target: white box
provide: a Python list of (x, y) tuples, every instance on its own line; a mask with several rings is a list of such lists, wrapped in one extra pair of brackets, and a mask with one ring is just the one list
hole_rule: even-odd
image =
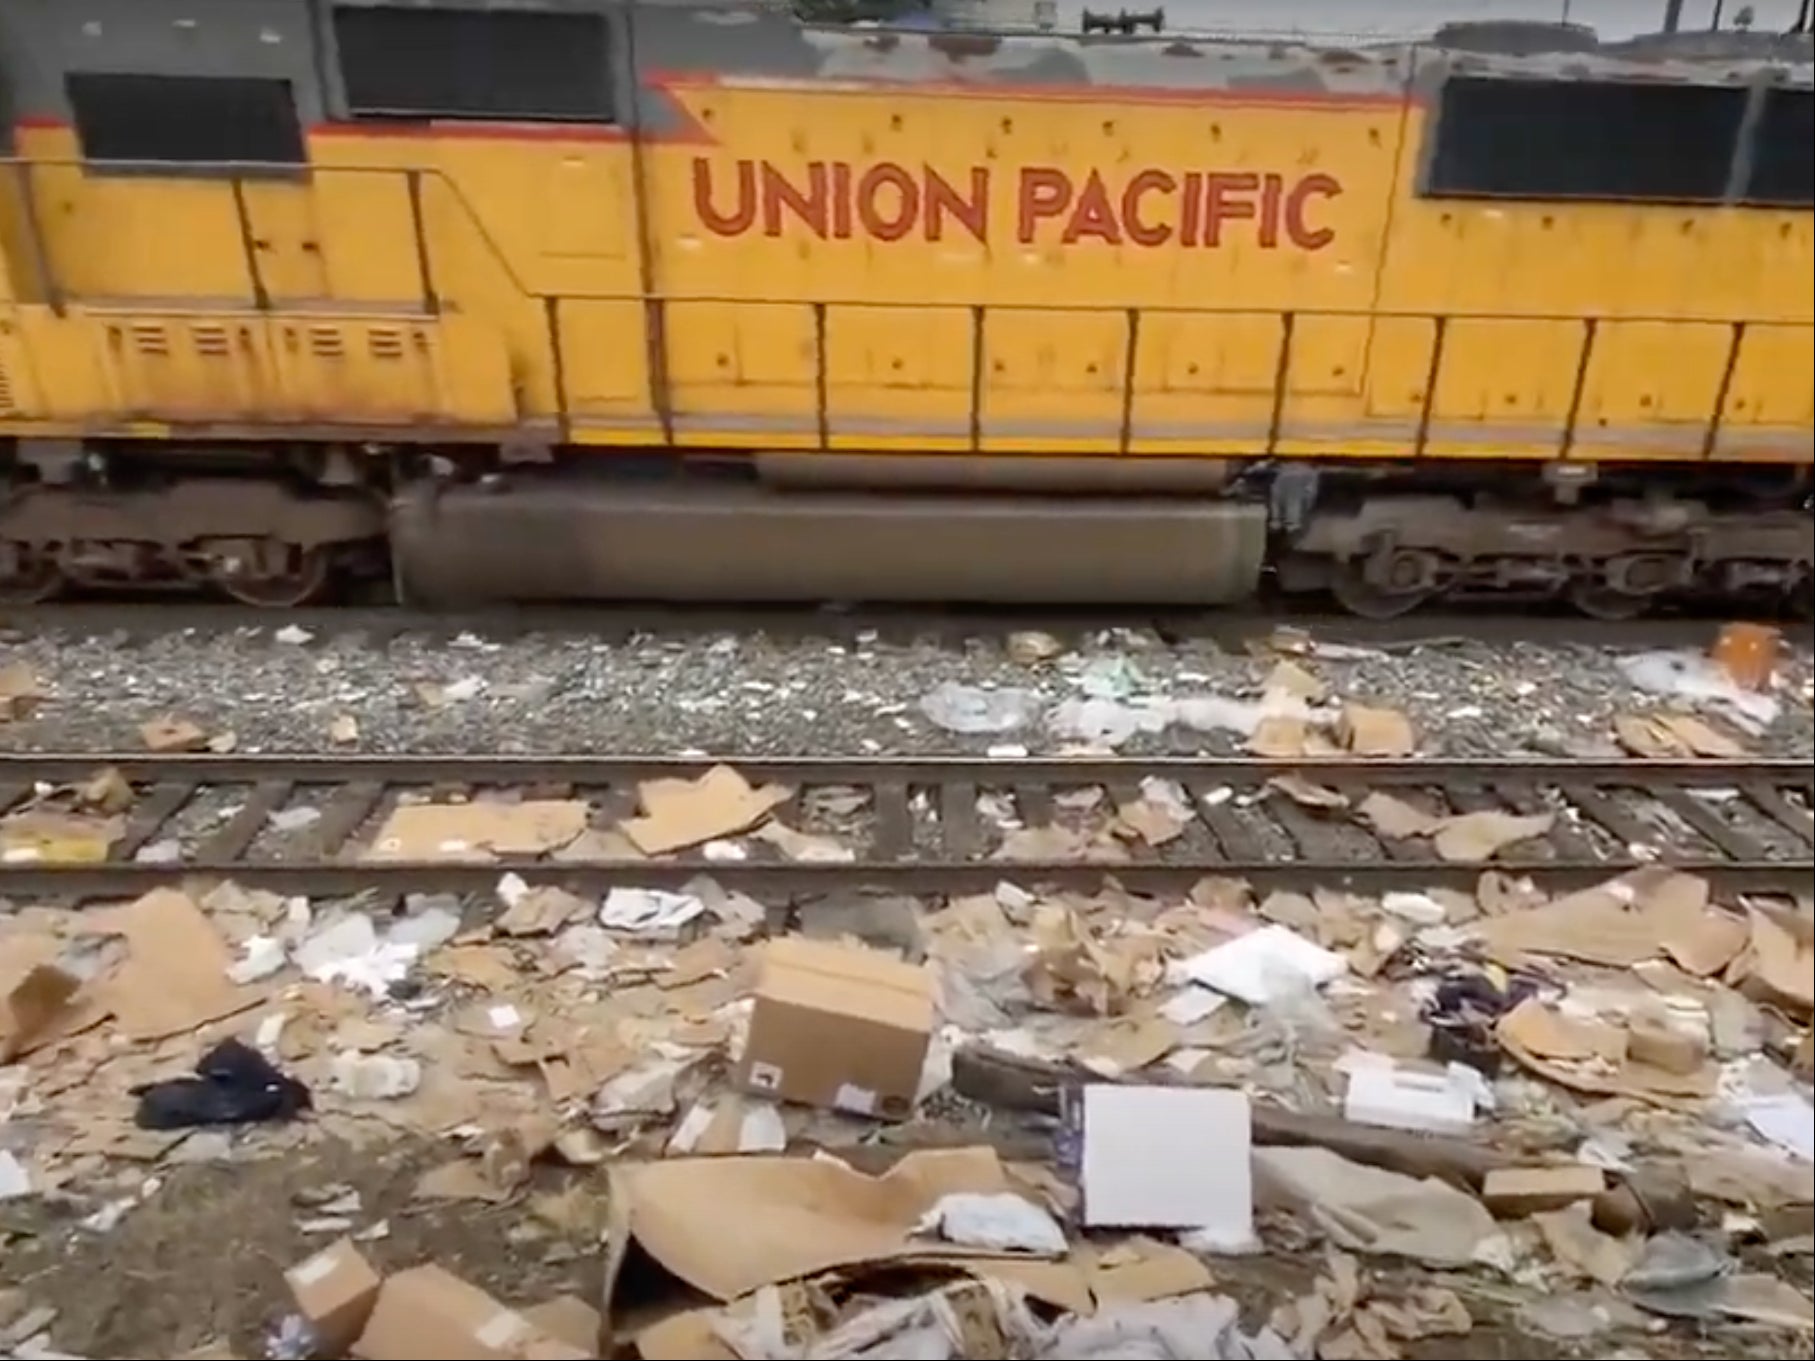
[(1093, 1227), (1146, 1227), (1206, 1230), (1205, 1239), (1235, 1249), (1253, 1241), (1250, 1103), (1245, 1093), (1229, 1089), (1092, 1084), (1083, 1089), (1082, 1195), (1084, 1224)]

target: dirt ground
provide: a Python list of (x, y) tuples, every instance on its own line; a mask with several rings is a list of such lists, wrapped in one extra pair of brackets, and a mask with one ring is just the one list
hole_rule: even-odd
[[(52, 1330), (57, 1347), (91, 1358), (174, 1357), (226, 1341), (232, 1356), (262, 1356), (264, 1334), (287, 1310), (282, 1271), (331, 1239), (299, 1228), (324, 1198), (352, 1187), (360, 1196), (359, 1231), (387, 1227), (362, 1248), (383, 1271), (434, 1260), (512, 1304), (527, 1306), (563, 1294), (599, 1300), (607, 1180), (603, 1169), (542, 1169), (527, 1192), (506, 1204), (415, 1200), (418, 1176), (446, 1155), (429, 1144), (405, 1141), (356, 1149), (339, 1143), (271, 1159), (171, 1167), (159, 1174), (159, 1186), (107, 1233), (86, 1229), (54, 1204), (0, 1214), (0, 1276), (14, 1313), (45, 1306), (57, 1310)], [(1662, 1329), (1650, 1336), (1602, 1337), (1571, 1351), (1554, 1340), (1524, 1334), (1510, 1321), (1505, 1290), (1478, 1276), (1393, 1273), (1404, 1284), (1439, 1282), (1461, 1294), (1477, 1321), (1470, 1334), (1413, 1344), (1406, 1355), (1464, 1361), (1628, 1355), (1662, 1358), (1782, 1356), (1782, 1344), (1761, 1333), (1754, 1351), (1728, 1325), (1715, 1337), (1697, 1338), (1689, 1328)], [(1218, 1285), (1258, 1316), (1310, 1286), (1323, 1260), (1315, 1247), (1218, 1263)], [(618, 1305), (632, 1317), (677, 1303), (679, 1290), (651, 1297), (633, 1270)]]

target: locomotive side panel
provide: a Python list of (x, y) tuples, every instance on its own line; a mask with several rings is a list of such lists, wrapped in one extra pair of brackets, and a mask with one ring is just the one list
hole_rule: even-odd
[[(1596, 79), (1570, 84), (1538, 59), (1501, 59), (1493, 72), (1499, 108), (1446, 109), (1445, 78), (1478, 85), (1480, 78), (1442, 54), (1424, 53), (1411, 104), (1394, 221), (1381, 276), (1381, 312), (1447, 314), (1430, 415), (1427, 453), (1440, 456), (1596, 460), (1731, 458), (1743, 461), (1809, 461), (1811, 423), (1811, 306), (1815, 228), (1807, 184), (1757, 182), (1756, 168), (1767, 155), (1807, 155), (1809, 87), (1765, 83), (1772, 72), (1729, 74), (1729, 85), (1683, 87), (1684, 72), (1609, 63)], [(1428, 324), (1399, 348), (1399, 376), (1416, 387), (1433, 340)], [(1683, 149), (1688, 132), (1662, 123), (1674, 112), (1693, 128), (1715, 127), (1711, 147)], [(1734, 157), (1740, 124), (1763, 125), (1752, 151)], [(1598, 128), (1593, 145), (1580, 145), (1584, 126)], [(1692, 160), (1699, 184), (1681, 178)], [(1496, 115), (1515, 131), (1497, 135)]]
[[(641, 49), (652, 79), (701, 132), (695, 144), (653, 150), (652, 224), (662, 292), (673, 298), (714, 300), (671, 305), (678, 427), (736, 424), (739, 406), (764, 393), (763, 420), (835, 449), (1208, 454), (1252, 452), (1272, 422), (1282, 313), (1303, 309), (1295, 345), (1305, 358), (1288, 405), (1310, 440), (1334, 445), (1362, 411), (1360, 355), (1389, 215), (1405, 71), (1399, 54), (1367, 58), (1333, 75), (1306, 52), (1081, 43), (1067, 39), (947, 38), (803, 30), (771, 17), (726, 27), (715, 10), (659, 9), (647, 14)], [(823, 414), (817, 369), (824, 346)]]

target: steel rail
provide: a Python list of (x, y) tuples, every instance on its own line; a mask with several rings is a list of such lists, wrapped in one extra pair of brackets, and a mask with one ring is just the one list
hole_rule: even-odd
[(1294, 772), (1334, 782), (1441, 785), (1450, 783), (1605, 784), (1723, 787), (1762, 780), (1815, 789), (1815, 764), (1799, 758), (1662, 759), (1371, 757), (1233, 758), (1185, 756), (1056, 756), (1000, 757), (909, 755), (883, 757), (726, 755), (431, 753), (149, 753), (141, 751), (0, 752), (0, 784), (22, 780), (59, 782), (111, 767), (130, 779), (248, 783), (271, 779), (316, 784), (370, 779), (401, 783), (507, 784), (555, 781), (601, 785), (666, 776), (693, 776), (719, 765), (733, 766), (751, 780), (808, 780), (816, 783), (957, 782), (1009, 785), (1034, 781), (1080, 785), (1159, 777), (1173, 780), (1257, 784)]

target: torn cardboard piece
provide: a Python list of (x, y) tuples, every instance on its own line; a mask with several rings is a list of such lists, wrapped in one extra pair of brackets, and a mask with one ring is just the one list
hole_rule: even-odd
[[(67, 1032), (81, 980), (51, 962), (30, 963), (17, 978), (6, 981), (0, 1001), (0, 1068), (26, 1055), (44, 1043)], [(16, 938), (4, 943), (15, 946), (24, 943)]]
[(125, 823), (123, 817), (61, 812), (48, 809), (34, 809), (0, 819), (0, 864), (92, 864), (106, 861), (114, 844), (124, 835)]
[(16, 660), (0, 668), (0, 723), (19, 721), (31, 716), (45, 697), (45, 692), (37, 675), (28, 663)]
[(168, 715), (142, 723), (139, 734), (148, 750), (159, 753), (199, 752), (208, 748), (208, 735), (204, 729), (188, 719), (173, 715)]
[(790, 797), (792, 792), (779, 784), (753, 788), (735, 768), (716, 765), (695, 780), (671, 778), (647, 781), (637, 787), (642, 815), (622, 822), (619, 828), (644, 855), (663, 854), (747, 831)]
[(416, 804), (399, 806), (390, 813), (362, 857), (365, 861), (450, 861), (486, 863), (500, 856), (525, 857), (547, 853), (572, 841), (586, 829), (588, 811), (586, 803), (574, 800), (530, 800), (519, 803)]
[(1700, 921), (1707, 903), (1707, 884), (1693, 876), (1669, 871), (1646, 870), (1562, 897), (1545, 906), (1493, 916), (1481, 924), (1480, 933), (1487, 945), (1503, 957), (1528, 953), (1557, 955), (1611, 967), (1627, 967), (1655, 957), (1685, 924)]
[(1395, 709), (1350, 703), (1343, 705), (1336, 732), (1338, 739), (1346, 749), (1357, 755), (1386, 758), (1404, 758), (1415, 754), (1417, 744), (1415, 731), (1408, 716)]
[(1646, 715), (1618, 715), (1614, 720), (1615, 734), (1622, 746), (1633, 755), (1648, 759), (1713, 758), (1731, 759), (1744, 757), (1748, 752), (1745, 746), (1704, 720), (1687, 714), (1658, 713)]
[(1550, 813), (1523, 815), (1494, 810), (1440, 816), (1431, 814), (1382, 790), (1372, 791), (1356, 811), (1379, 834), (1395, 839), (1430, 837), (1441, 859), (1453, 863), (1484, 863), (1509, 846), (1548, 834), (1555, 820)]
[(746, 1045), (737, 1070), (737, 1081), (751, 1092), (864, 1115), (898, 1119), (911, 1114), (935, 1024), (932, 975), (925, 969), (864, 948), (790, 937), (772, 941), (763, 951)]
[(1074, 1013), (1105, 1016), (1122, 1014), (1133, 997), (1150, 989), (1163, 973), (1158, 938), (1099, 940), (1080, 914), (1066, 906), (1042, 911), (1033, 923), (1034, 949), (1023, 969), (1031, 993), (1042, 1007)]
[(1592, 1095), (1625, 1096), (1652, 1102), (1707, 1098), (1715, 1093), (1717, 1072), (1706, 1060), (1689, 1072), (1678, 1071), (1645, 1061), (1644, 1053), (1632, 1053), (1627, 1033), (1619, 1027), (1567, 1017), (1530, 998), (1499, 1019), (1495, 1032), (1504, 1051), (1527, 1069), (1562, 1087)]
[(1350, 1161), (1326, 1149), (1314, 1147), (1261, 1147), (1252, 1153), (1257, 1196), (1262, 1205), (1281, 1205), (1308, 1215), (1336, 1245), (1352, 1251), (1403, 1256), (1445, 1267), (1467, 1266), (1497, 1229), (1491, 1216), (1474, 1197), (1434, 1178), (1419, 1179)]
[(1782, 910), (1762, 902), (1748, 907), (1751, 926), (1749, 943), (1729, 968), (1728, 982), (1754, 1000), (1774, 1005), (1806, 1022), (1815, 1008), (1815, 923), (1806, 907), (1798, 911)]
[(160, 888), (121, 908), (99, 910), (81, 922), (83, 930), (125, 937), (128, 957), (97, 987), (97, 998), (127, 1037), (140, 1041), (187, 1033), (201, 1026), (248, 1009), (265, 998), (260, 987), (235, 985), (228, 976), (234, 957), (196, 903), (182, 892)]
[(613, 1177), (614, 1192), (628, 1207), (628, 1223), (621, 1229), (672, 1275), (719, 1300), (731, 1300), (764, 1286), (849, 1266), (962, 1256), (949, 1242), (914, 1237), (915, 1229), (943, 1196), (960, 1192), (994, 1193), (1014, 1190), (993, 1149), (972, 1149), (912, 1152), (882, 1177), (869, 1177), (832, 1158), (740, 1157), (674, 1160), (619, 1170)]

